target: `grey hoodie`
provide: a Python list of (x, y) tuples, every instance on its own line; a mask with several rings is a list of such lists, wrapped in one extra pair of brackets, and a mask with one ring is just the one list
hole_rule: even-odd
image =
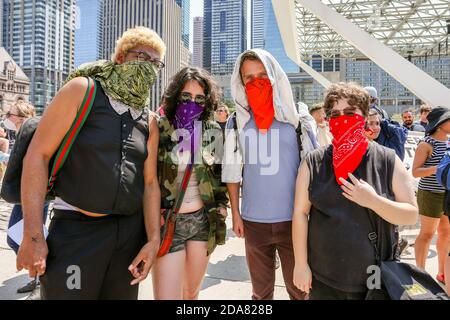
[[(237, 130), (239, 133), (250, 119), (250, 110), (245, 89), (240, 76), (240, 63), (243, 55), (247, 52), (252, 52), (257, 55), (264, 65), (273, 89), (273, 98), (275, 115), (275, 119), (281, 122), (292, 124), (296, 129), (301, 123), (302, 137), (302, 157), (318, 147), (317, 139), (315, 134), (316, 130), (316, 123), (308, 111), (307, 106), (303, 103), (299, 102), (297, 111), (293, 98), (291, 86), (289, 82), (288, 77), (274, 57), (267, 51), (260, 49), (251, 49), (241, 54), (237, 59), (231, 79), (231, 92), (236, 105), (236, 118)], [(242, 171), (243, 159), (236, 134), (232, 124), (228, 124), (227, 127), (222, 166), (222, 181), (226, 183), (240, 183), (242, 176)], [(234, 121), (231, 116), (229, 121)]]

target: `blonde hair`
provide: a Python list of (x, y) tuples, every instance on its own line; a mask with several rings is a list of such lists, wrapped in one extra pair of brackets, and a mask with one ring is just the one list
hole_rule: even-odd
[(148, 28), (141, 26), (136, 27), (128, 29), (122, 35), (116, 42), (115, 52), (112, 57), (112, 62), (117, 62), (117, 58), (120, 56), (125, 56), (128, 52), (130, 50), (139, 45), (149, 46), (158, 52), (161, 60), (164, 58), (166, 50), (166, 46), (159, 35), (155, 31)]
[(11, 110), (14, 106), (17, 111), (18, 116), (24, 117), (27, 118), (35, 117), (36, 115), (35, 107), (31, 104), (23, 100), (19, 100), (17, 101), (11, 105), (10, 110)]

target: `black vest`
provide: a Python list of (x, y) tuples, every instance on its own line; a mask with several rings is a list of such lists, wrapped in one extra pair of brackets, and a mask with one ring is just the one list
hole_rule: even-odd
[[(363, 292), (367, 291), (366, 281), (368, 277), (367, 266), (376, 265), (374, 249), (368, 238), (368, 234), (373, 231), (368, 214), (369, 210), (345, 198), (342, 194), (342, 190), (336, 182), (332, 162), (332, 145), (328, 147), (317, 150), (308, 155), (306, 159), (311, 175), (309, 191), (309, 198), (312, 205), (310, 213), (308, 233), (308, 261), (314, 277), (327, 285), (346, 292)], [(395, 151), (371, 142), (362, 161), (354, 173), (355, 177), (361, 178), (372, 186), (379, 195), (391, 200), (395, 199), (392, 189), (392, 180), (395, 163)], [(397, 237), (396, 227), (384, 220), (375, 213), (371, 213), (373, 221), (380, 226), (382, 231), (380, 237), (381, 248), (380, 252), (382, 260), (392, 259), (396, 251)]]
[(145, 161), (147, 157), (147, 142), (149, 134), (148, 113), (147, 108), (137, 120), (133, 120), (129, 111), (119, 115), (112, 107), (100, 84), (97, 81), (97, 92), (91, 112), (73, 145), (66, 161), (58, 176), (55, 187), (56, 195), (68, 203), (81, 209), (96, 213), (124, 215), (129, 215), (142, 212), (143, 204), (144, 180), (143, 173)]

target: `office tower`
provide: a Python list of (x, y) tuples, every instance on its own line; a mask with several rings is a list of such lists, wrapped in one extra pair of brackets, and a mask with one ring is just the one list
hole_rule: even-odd
[(203, 17), (194, 17), (193, 26), (193, 50), (192, 65), (198, 67), (202, 67), (203, 63)]

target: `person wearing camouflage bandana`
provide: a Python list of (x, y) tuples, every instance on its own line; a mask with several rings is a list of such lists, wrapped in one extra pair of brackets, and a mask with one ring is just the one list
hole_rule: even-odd
[(216, 169), (221, 159), (220, 152), (214, 142), (223, 143), (221, 127), (213, 120), (213, 112), (219, 102), (219, 89), (209, 74), (205, 70), (194, 68), (184, 68), (174, 76), (163, 97), (163, 115), (158, 122), (160, 133), (160, 144), (158, 152), (158, 175), (161, 191), (161, 209), (173, 208), (180, 189), (181, 181), (189, 161), (194, 161), (192, 173), (179, 212), (176, 216), (174, 237), (168, 253), (157, 259), (152, 272), (154, 299), (187, 300), (197, 299), (209, 259), (216, 246), (225, 243), (226, 226), (225, 222), (228, 200), (225, 187), (220, 184), (220, 172), (216, 176)]
[[(18, 254), (17, 263), (18, 269), (28, 269), (30, 276), (41, 276), (41, 299), (138, 299), (138, 284), (146, 278), (155, 260), (159, 246), (160, 191), (156, 171), (156, 164), (159, 134), (156, 118), (148, 109), (149, 91), (155, 80), (159, 69), (164, 67), (165, 44), (154, 31), (144, 27), (137, 27), (126, 31), (118, 41), (112, 61), (101, 61), (84, 65), (69, 76), (66, 83), (47, 108), (32, 140), (24, 160), (22, 205), (24, 210), (24, 238)], [(92, 101), (91, 110), (73, 144), (55, 183), (54, 215), (50, 226), (48, 239), (44, 238), (42, 227), (42, 212), (46, 191), (49, 163), (72, 124), (88, 88), (92, 88), (85, 101)]]

